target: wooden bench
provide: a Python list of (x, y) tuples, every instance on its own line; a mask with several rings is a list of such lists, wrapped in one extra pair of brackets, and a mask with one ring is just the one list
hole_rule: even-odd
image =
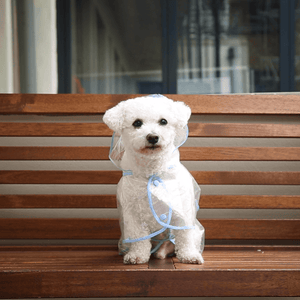
[(124, 265), (118, 253), (116, 242), (120, 234), (116, 211), (115, 186), (122, 176), (107, 159), (112, 132), (102, 123), (101, 116), (106, 110), (121, 101), (139, 95), (56, 95), (0, 94), (0, 186), (1, 190), (0, 201), (0, 299), (63, 297), (86, 298), (94, 297), (250, 296), (300, 296), (300, 187), (299, 161), (300, 157), (300, 95), (293, 94), (281, 95), (169, 95), (171, 99), (184, 101), (192, 108), (193, 116), (189, 125), (190, 133), (188, 143), (181, 148), (181, 159), (188, 167), (202, 188), (199, 217), (206, 230), (205, 265), (180, 264), (175, 257), (164, 260), (151, 259), (148, 265)]

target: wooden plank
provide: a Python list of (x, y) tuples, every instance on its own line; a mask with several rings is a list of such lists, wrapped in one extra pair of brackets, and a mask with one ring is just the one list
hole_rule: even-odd
[(0, 208), (116, 208), (117, 206), (116, 195), (0, 195)]
[(233, 263), (229, 269), (220, 271), (205, 270), (197, 271), (197, 267), (189, 270), (130, 270), (107, 270), (97, 271), (89, 270), (67, 271), (17, 272), (9, 271), (0, 273), (0, 288), (2, 292), (0, 298), (4, 299), (31, 298), (65, 298), (140, 297), (199, 297), (224, 296), (228, 297), (237, 296), (261, 296), (296, 297), (300, 295), (299, 287), (300, 275), (299, 270), (271, 270), (271, 267), (258, 270), (236, 269)]
[(85, 239), (119, 239), (120, 235), (119, 221), (116, 219), (97, 219), (87, 218), (53, 219), (41, 219), (43, 218), (33, 219), (28, 218), (13, 219), (8, 218), (6, 219), (0, 219), (0, 239)]
[(261, 220), (239, 219), (228, 219), (216, 220), (202, 219), (201, 222), (204, 227), (206, 231), (206, 235), (208, 239), (233, 240), (288, 240), (299, 239), (300, 233), (300, 220)]
[(72, 184), (117, 184), (122, 176), (122, 171), (0, 171), (0, 183), (7, 184)]
[[(189, 123), (189, 137), (233, 137), (280, 138), (288, 137), (291, 138), (300, 137), (300, 125), (267, 124), (225, 123)], [(49, 137), (53, 136), (62, 137), (72, 137), (76, 136), (81, 137), (108, 137), (112, 136), (112, 131), (103, 123), (71, 123), (52, 123), (48, 122), (42, 123), (0, 122), (0, 136), (22, 136)]]
[[(295, 268), (295, 270), (300, 269), (300, 247), (286, 247), (276, 246), (272, 247), (266, 246), (228, 246), (230, 247), (222, 246), (206, 246), (203, 254), (205, 261), (205, 265), (197, 265), (193, 266), (193, 269), (204, 270), (219, 270), (230, 269), (234, 264), (237, 269), (257, 269), (255, 270), (267, 269), (273, 266), (274, 269), (281, 270), (285, 267), (289, 269)], [(173, 259), (176, 269), (187, 270), (191, 269), (191, 265), (180, 263), (178, 259), (174, 257)]]
[(231, 123), (189, 123), (189, 127), (190, 131), (189, 136), (192, 137), (242, 137), (265, 138), (280, 138), (287, 137), (291, 138), (296, 137), (300, 137), (300, 125), (267, 124), (263, 124)]
[(181, 147), (180, 150), (180, 159), (183, 161), (187, 161), (191, 160), (196, 161), (300, 161), (300, 148), (296, 147)]
[[(98, 95), (84, 94), (86, 95), (66, 94), (0, 94), (0, 113), (5, 114), (101, 114), (121, 101), (137, 97), (143, 95), (133, 94), (104, 94)], [(300, 114), (300, 96), (289, 94), (247, 94), (241, 95), (165, 95), (176, 101), (183, 101), (190, 106), (194, 114), (288, 114)]]
[[(182, 147), (180, 150), (180, 159), (183, 161), (245, 161), (300, 161), (300, 151), (298, 147)], [(109, 147), (38, 147), (0, 147), (0, 160), (107, 160), (109, 155)]]
[(300, 185), (300, 172), (273, 172), (239, 171), (191, 171), (191, 173), (199, 184), (208, 185), (212, 184), (221, 185), (231, 184), (234, 185)]
[(109, 160), (109, 147), (52, 147), (10, 147), (0, 147), (0, 160)]
[[(13, 252), (18, 251), (22, 252), (27, 251), (33, 252), (31, 251), (48, 251), (46, 252), (53, 251), (105, 251), (107, 250), (118, 251), (118, 245), (112, 242), (113, 243), (102, 245), (50, 245), (1, 245), (0, 250), (0, 252)], [(289, 248), (294, 249), (294, 247), (290, 246), (289, 247)]]
[(79, 94), (0, 94), (0, 113), (7, 114), (100, 114), (105, 112), (109, 108), (115, 105), (119, 102), (139, 95), (127, 95), (115, 94), (111, 95), (107, 94), (87, 94), (83, 95)]
[[(117, 184), (122, 176), (121, 171), (30, 171), (24, 170), (26, 171), (0, 171), (0, 184)], [(191, 171), (191, 173), (199, 184), (208, 185), (212, 184), (223, 185), (287, 185), (300, 185), (300, 172), (287, 172), (281, 171), (277, 172), (235, 171)]]
[[(0, 253), (4, 254), (0, 260), (1, 265), (0, 272), (10, 267), (13, 262), (14, 271), (23, 271), (25, 267), (29, 271), (55, 271), (90, 270), (91, 268), (90, 262), (93, 260), (99, 262), (92, 267), (93, 271), (98, 271), (110, 269), (112, 270), (116, 269), (121, 270), (144, 270), (148, 269), (148, 264), (142, 264), (135, 266), (127, 266), (123, 264), (122, 256), (120, 256), (116, 247), (112, 249), (105, 247), (98, 247), (98, 251), (90, 248), (78, 250), (73, 249), (63, 250), (52, 250), (51, 245), (49, 249), (39, 250), (25, 250), (21, 252), (20, 249), (9, 255), (9, 251)], [(24, 252), (26, 253), (26, 257), (24, 257)], [(77, 259), (76, 263), (72, 262)]]
[[(206, 246), (203, 254), (205, 261), (205, 265), (192, 265), (179, 263), (178, 259), (174, 257), (161, 260), (151, 258), (148, 265), (146, 264), (125, 266), (122, 261), (122, 256), (118, 255), (118, 250), (116, 245), (102, 246), (27, 246), (5, 247), (1, 250), (0, 265), (0, 272), (7, 269), (12, 268), (16, 271), (23, 271), (25, 266), (28, 271), (53, 271), (92, 270), (94, 271), (123, 269), (132, 270), (161, 269), (159, 270), (175, 269), (174, 264), (177, 270), (189, 270), (193, 269), (204, 270), (217, 270), (222, 271), (230, 268), (234, 265), (241, 270), (246, 270), (250, 268), (261, 269), (268, 269), (271, 264), (278, 270), (286, 268), (290, 270), (300, 270), (300, 250), (298, 246), (290, 247), (246, 246)], [(93, 264), (94, 259), (98, 261), (98, 264)]]
[[(0, 220), (0, 239), (91, 239), (120, 239), (119, 221), (115, 219), (70, 218), (64, 219), (48, 219), (36, 218), (38, 219), (22, 218), (18, 219), (12, 218), (4, 218)], [(206, 231), (205, 235), (207, 240), (295, 240), (299, 239), (300, 233), (300, 220), (269, 220), (215, 219), (202, 219), (201, 221)]]
[[(116, 208), (117, 206), (116, 195), (0, 195), (0, 208), (11, 208), (15, 209), (20, 208)], [(300, 196), (278, 195), (279, 196), (259, 195), (201, 195), (200, 202), (200, 207), (207, 209), (300, 209)]]
[[(259, 257), (267, 253), (269, 257), (288, 257), (292, 261), (294, 260), (300, 263), (300, 259), (298, 258), (300, 247), (293, 245), (205, 245), (205, 257), (208, 258), (214, 257), (216, 260), (216, 257), (237, 257), (237, 252), (239, 257), (248, 257), (247, 252), (250, 252), (251, 256), (255, 257), (257, 256)], [(49, 252), (58, 251), (63, 253), (65, 251), (78, 251), (82, 252), (89, 251), (93, 251), (97, 252), (101, 251), (100, 256), (105, 255), (106, 251), (110, 253), (118, 251), (118, 245), (113, 242), (103, 245), (50, 245), (2, 245), (0, 248), (0, 253), (6, 252), (8, 256), (10, 252), (19, 252), (20, 254), (26, 251), (31, 252), (40, 251)], [(290, 254), (297, 252), (295, 256)], [(1, 270), (2, 264), (1, 263), (0, 268)]]
[(24, 136), (47, 137), (72, 137), (76, 136), (89, 137), (111, 137), (113, 133), (104, 123), (39, 123), (32, 123), (10, 122), (0, 122), (0, 136)]
[(200, 202), (200, 207), (208, 209), (300, 209), (300, 196), (296, 196), (280, 195), (276, 196), (264, 195), (201, 195)]
[(245, 94), (241, 95), (170, 95), (168, 96), (176, 101), (183, 101), (189, 105), (192, 109), (193, 114), (299, 114), (300, 112), (299, 105), (300, 95), (287, 95), (279, 94), (275, 95), (257, 94)]

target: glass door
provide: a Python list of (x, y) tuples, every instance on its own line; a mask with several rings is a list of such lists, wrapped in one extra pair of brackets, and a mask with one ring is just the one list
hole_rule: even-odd
[(74, 0), (72, 10), (72, 42), (72, 91), (79, 93), (161, 93), (162, 85), (162, 42), (161, 9), (160, 0), (103, 0), (99, 1), (85, 0)]

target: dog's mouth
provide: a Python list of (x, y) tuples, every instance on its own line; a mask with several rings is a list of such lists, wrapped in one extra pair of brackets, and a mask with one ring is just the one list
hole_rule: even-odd
[(161, 148), (161, 146), (157, 145), (153, 145), (145, 147), (147, 149), (153, 150)]
[(139, 150), (140, 153), (145, 154), (150, 154), (156, 151), (158, 151), (162, 149), (163, 148), (159, 145), (150, 145), (152, 146), (147, 146)]

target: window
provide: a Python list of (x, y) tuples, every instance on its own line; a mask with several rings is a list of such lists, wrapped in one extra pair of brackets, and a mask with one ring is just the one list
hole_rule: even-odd
[(71, 33), (73, 37), (72, 42), (72, 92), (97, 93), (138, 93), (153, 89), (158, 85), (160, 93), (162, 78), (161, 33), (161, 23), (160, 0), (145, 0), (141, 1), (115, 0), (105, 1), (77, 0), (73, 2), (72, 28)]
[(198, 94), (203, 93), (238, 93), (261, 92), (276, 92), (280, 90), (279, 84), (280, 80), (279, 69), (279, 0), (252, 0), (248, 1), (234, 0), (178, 0), (178, 7), (178, 93)]
[(0, 92), (45, 93), (236, 93), (295, 91), (300, 89), (300, 53), (298, 40), (300, 0), (95, 0), (2, 0), (0, 21), (2, 33), (0, 53), (1, 70)]

